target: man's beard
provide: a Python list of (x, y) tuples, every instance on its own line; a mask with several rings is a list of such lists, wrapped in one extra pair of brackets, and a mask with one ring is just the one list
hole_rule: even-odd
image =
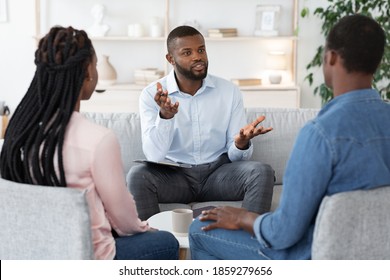
[(192, 69), (188, 70), (182, 67), (177, 62), (175, 63), (177, 71), (186, 78), (190, 80), (203, 80), (207, 75), (208, 66), (207, 62), (204, 62), (205, 66), (205, 69), (203, 73), (197, 74), (191, 71), (191, 70)]

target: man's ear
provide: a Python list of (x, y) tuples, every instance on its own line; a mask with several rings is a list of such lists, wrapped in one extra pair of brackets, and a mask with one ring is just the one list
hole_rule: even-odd
[(166, 53), (166, 60), (172, 65), (176, 64), (174, 62), (174, 61), (173, 57), (168, 53), (167, 55)]
[(329, 64), (333, 66), (334, 66), (339, 58), (340, 58), (339, 55), (340, 54), (336, 54), (338, 53), (332, 50), (330, 51), (329, 52), (329, 58), (328, 56)]

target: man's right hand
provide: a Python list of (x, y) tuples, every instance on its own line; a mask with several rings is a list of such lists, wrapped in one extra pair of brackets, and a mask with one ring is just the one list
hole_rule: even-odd
[(170, 97), (169, 99), (167, 90), (163, 90), (162, 86), (158, 81), (157, 83), (157, 90), (156, 94), (154, 98), (155, 102), (159, 105), (160, 109), (160, 117), (164, 119), (171, 119), (178, 111), (179, 102), (172, 103)]

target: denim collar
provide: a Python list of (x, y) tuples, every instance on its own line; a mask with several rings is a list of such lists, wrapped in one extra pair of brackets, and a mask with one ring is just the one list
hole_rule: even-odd
[(319, 114), (320, 115), (325, 112), (327, 111), (334, 106), (339, 106), (348, 103), (365, 102), (376, 101), (380, 101), (381, 99), (380, 94), (374, 89), (363, 89), (359, 90), (354, 90), (343, 94), (334, 98), (324, 105)]

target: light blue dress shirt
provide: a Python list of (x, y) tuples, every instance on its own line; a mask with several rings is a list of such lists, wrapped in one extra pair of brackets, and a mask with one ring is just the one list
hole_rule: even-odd
[(368, 189), (380, 186), (390, 185), (390, 104), (383, 102), (375, 90), (368, 89), (354, 91), (337, 97), (328, 103), (319, 113), (317, 118), (305, 125), (299, 134), (286, 168), (283, 183), (283, 190), (279, 206), (273, 213), (267, 213), (258, 217), (254, 225), (255, 234), (263, 249), (263, 253), (273, 259), (307, 259), (311, 257), (311, 248), (314, 225), (319, 206), (324, 196), (359, 189)]
[(193, 95), (181, 92), (177, 84), (173, 69), (167, 76), (159, 80), (163, 88), (167, 90), (172, 103), (179, 102), (179, 112), (171, 119), (162, 119), (159, 115), (159, 107), (153, 99), (157, 91), (155, 82), (143, 89), (140, 99), (140, 110), (143, 151), (148, 160), (157, 161), (170, 160), (177, 162), (195, 165), (207, 163), (215, 161), (222, 154), (227, 152), (230, 161), (247, 160), (251, 157), (253, 150), (252, 144), (247, 150), (239, 150), (234, 143), (234, 136), (239, 133), (240, 129), (246, 125), (246, 119), (241, 92), (238, 87), (226, 80), (209, 74), (203, 81), (202, 87)]

